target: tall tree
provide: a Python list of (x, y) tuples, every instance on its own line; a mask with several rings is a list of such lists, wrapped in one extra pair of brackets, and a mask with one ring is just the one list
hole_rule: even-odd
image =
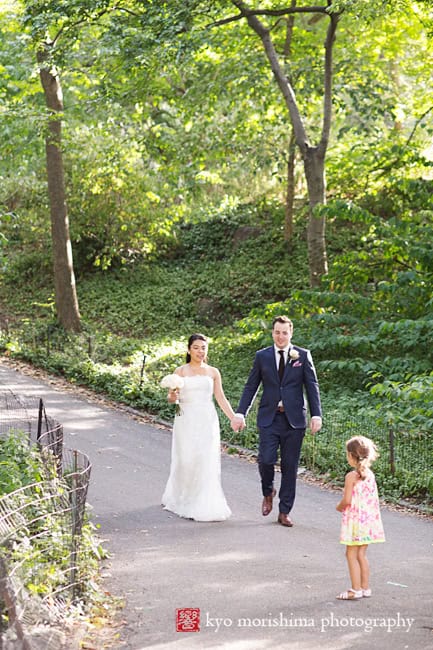
[[(77, 37), (81, 28), (103, 16), (110, 7), (110, 0), (103, 1), (96, 9), (93, 3), (61, 3), (37, 0), (24, 0), (24, 24), (30, 28), (39, 68), (39, 74), (48, 112), (48, 119), (45, 140), (46, 162), (51, 222), (55, 296), (57, 317), (60, 323), (66, 330), (78, 332), (81, 328), (80, 316), (76, 288), (67, 204), (62, 144), (63, 94), (58, 70), (55, 63), (55, 57), (61, 58)], [(64, 36), (64, 51), (58, 52), (58, 44)]]
[[(59, 4), (58, 0), (25, 0), (37, 31), (35, 42), (48, 42), (45, 31), (48, 25), (52, 40), (62, 33), (54, 49), (49, 48), (62, 75), (65, 97), (63, 146), (67, 159), (67, 184), (75, 258), (100, 264), (104, 269), (118, 253), (129, 260), (156, 247), (160, 233), (170, 236), (175, 219), (201, 218), (203, 204), (219, 206), (256, 197), (281, 197), (281, 187), (286, 178), (294, 179), (290, 138), (293, 128), (286, 118), (291, 106), (312, 156), (317, 155), (324, 127), (322, 110), (324, 71), (321, 46), (329, 30), (329, 12), (297, 7), (295, 0), (281, 0), (287, 8), (271, 10), (278, 2), (255, 0), (253, 14), (268, 32), (281, 73), (294, 93), (285, 100), (266, 56), (260, 56), (264, 41), (250, 28), (245, 11), (232, 16), (234, 3), (193, 0), (161, 3), (156, 0), (118, 2), (82, 0)], [(347, 9), (339, 25), (339, 40), (335, 51), (333, 136), (326, 150), (327, 177), (333, 196), (365, 193), (373, 163), (385, 172), (391, 156), (413, 116), (421, 115), (414, 102), (408, 103), (409, 94), (419, 98), (425, 94), (424, 84), (409, 82), (405, 95), (392, 89), (392, 66), (398, 72), (405, 57), (403, 81), (419, 79), (420, 60), (405, 54), (410, 39), (419, 47), (417, 22), (401, 17), (401, 36), (391, 40), (391, 26), (397, 15), (364, 22)], [(406, 113), (406, 126), (397, 132), (393, 115), (400, 105)], [(293, 200), (293, 182), (287, 193), (287, 236), (291, 236), (289, 203)], [(359, 0), (339, 1), (338, 10), (365, 5)], [(209, 26), (231, 22), (224, 28), (211, 30)], [(371, 12), (378, 10), (381, 2), (371, 2)], [(310, 204), (310, 219), (319, 212)], [(40, 218), (43, 211), (39, 200), (36, 209)], [(423, 54), (422, 65), (428, 70)]]
[[(322, 276), (327, 273), (327, 261), (325, 235), (325, 217), (315, 209), (326, 202), (325, 160), (330, 134), (332, 107), (332, 81), (333, 67), (332, 62), (333, 48), (340, 12), (332, 10), (332, 4), (330, 0), (323, 6), (306, 6), (298, 7), (294, 1), (287, 7), (276, 9), (251, 9), (247, 3), (242, 0), (231, 0), (232, 4), (239, 10), (239, 14), (217, 21), (216, 25), (223, 25), (236, 20), (245, 19), (250, 27), (260, 37), (274, 77), (282, 94), (291, 119), (295, 140), (301, 154), (308, 189), (309, 207), (308, 242), (310, 278), (311, 286), (317, 286)], [(279, 57), (276, 46), (271, 36), (271, 30), (258, 16), (279, 18), (293, 14), (308, 14), (327, 17), (329, 22), (324, 45), (323, 102), (323, 109), (321, 135), (317, 144), (312, 144), (299, 108), (294, 87), (285, 71), (284, 66)]]
[[(62, 121), (64, 117), (63, 95), (59, 73), (54, 61), (57, 42), (66, 26), (65, 22), (61, 14), (61, 5), (57, 6), (54, 19), (50, 16), (48, 6), (36, 0), (25, 0), (22, 4), (22, 23), (30, 34), (32, 48), (36, 54), (39, 76), (47, 110), (47, 117), (44, 131), (48, 193), (48, 198), (50, 209), (53, 268), (56, 312), (58, 321), (66, 330), (77, 332), (81, 329), (80, 317), (76, 287), (69, 227), (62, 145)], [(53, 38), (52, 32), (56, 32)]]
[(62, 125), (63, 103), (62, 90), (58, 73), (55, 67), (50, 60), (50, 41), (42, 42), (37, 52), (40, 78), (49, 114), (45, 139), (46, 149), (46, 161), (52, 237), (55, 298), (57, 317), (62, 326), (67, 330), (77, 332), (81, 329), (80, 318), (73, 265), (72, 247), (70, 238), (62, 148)]

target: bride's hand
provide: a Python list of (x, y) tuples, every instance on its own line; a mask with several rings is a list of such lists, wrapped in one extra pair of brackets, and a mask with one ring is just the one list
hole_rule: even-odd
[(176, 389), (169, 389), (168, 396), (168, 400), (170, 403), (174, 403), (178, 400), (179, 396), (179, 391)]
[(231, 420), (231, 426), (233, 431), (236, 432), (242, 431), (246, 426), (245, 421), (242, 417), (236, 416), (234, 416)]

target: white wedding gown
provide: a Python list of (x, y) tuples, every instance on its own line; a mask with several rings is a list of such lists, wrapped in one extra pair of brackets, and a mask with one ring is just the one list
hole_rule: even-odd
[(179, 394), (181, 414), (175, 416), (173, 431), (170, 475), (162, 499), (162, 504), (166, 510), (170, 510), (182, 517), (189, 518), (199, 521), (221, 521), (230, 517), (231, 511), (227, 504), (221, 485), (220, 433), (218, 415), (213, 400), (213, 378), (205, 375), (184, 376), (184, 385)]

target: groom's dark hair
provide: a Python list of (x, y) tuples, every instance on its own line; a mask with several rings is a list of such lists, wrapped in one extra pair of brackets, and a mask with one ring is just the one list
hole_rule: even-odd
[(273, 319), (272, 324), (272, 328), (273, 330), (276, 323), (288, 324), (290, 325), (292, 330), (293, 330), (293, 322), (288, 317), (283, 315), (284, 316), (278, 316)]

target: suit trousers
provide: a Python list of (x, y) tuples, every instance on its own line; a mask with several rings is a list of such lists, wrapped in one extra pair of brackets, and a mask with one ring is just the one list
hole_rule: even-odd
[(258, 463), (263, 495), (267, 496), (272, 493), (275, 473), (275, 464), (278, 459), (278, 448), (280, 451), (281, 481), (279, 495), (279, 511), (286, 514), (290, 513), (295, 500), (298, 465), (303, 439), (305, 435), (305, 429), (295, 429), (291, 427), (284, 413), (276, 412), (274, 420), (270, 425), (259, 430), (259, 444)]

